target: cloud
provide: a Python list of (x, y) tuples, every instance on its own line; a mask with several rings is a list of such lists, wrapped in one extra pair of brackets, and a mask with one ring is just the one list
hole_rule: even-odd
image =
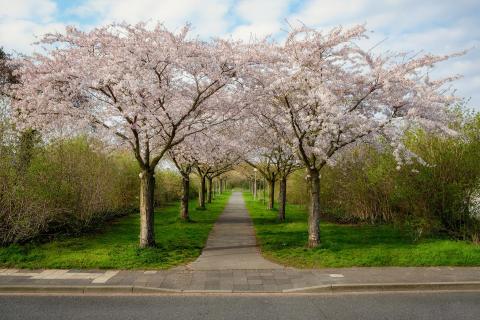
[(57, 11), (57, 4), (51, 0), (22, 0), (16, 1), (0, 0), (0, 6), (2, 10), (0, 14), (0, 46), (4, 46), (7, 51), (15, 51), (27, 53), (31, 52), (33, 48), (31, 45), (35, 40), (36, 36), (40, 36), (48, 32), (61, 31), (65, 28), (64, 24), (55, 21), (55, 15)]
[(480, 7), (478, 0), (455, 0), (455, 2), (439, 0), (387, 0), (383, 1), (371, 0), (205, 0), (89, 0), (66, 1), (62, 3), (58, 0), (0, 0), (0, 45), (10, 51), (15, 50), (28, 53), (32, 51), (31, 43), (35, 41), (35, 37), (47, 32), (63, 30), (68, 19), (85, 30), (96, 26), (116, 21), (134, 23), (141, 21), (162, 22), (170, 29), (177, 29), (189, 21), (193, 26), (193, 35), (197, 34), (204, 38), (215, 36), (248, 39), (252, 37), (260, 38), (269, 35), (281, 40), (284, 35), (281, 29), (289, 29), (286, 20), (291, 24), (301, 22), (313, 27), (322, 28), (330, 28), (341, 24), (347, 26), (360, 23), (367, 23), (367, 28), (371, 30), (371, 39), (360, 43), (369, 48), (382, 41), (375, 50), (412, 51), (420, 51), (441, 54), (473, 48), (464, 56), (440, 64), (433, 75), (442, 76), (461, 73), (465, 77), (456, 83), (460, 95), (473, 98), (471, 104), (480, 107), (480, 30), (478, 26)]
[(57, 9), (57, 6), (55, 2), (51, 0), (19, 0), (15, 1), (9, 0), (0, 0), (0, 8), (2, 8), (0, 12), (0, 18), (12, 20), (17, 19), (30, 19), (34, 17), (41, 20), (43, 22), (47, 22), (51, 20), (53, 16)]
[(284, 22), (283, 21), (288, 13), (289, 5), (293, 2), (290, 0), (266, 0), (262, 1), (254, 0), (242, 0), (237, 3), (234, 9), (234, 11), (240, 22), (231, 33), (233, 37), (246, 40), (250, 39), (250, 37), (261, 38), (270, 35), (278, 34)]
[(136, 0), (134, 6), (130, 0), (89, 0), (82, 5), (71, 10), (70, 13), (76, 14), (81, 17), (97, 17), (98, 23), (103, 24), (113, 22), (120, 22), (137, 23), (141, 21), (162, 22), (168, 27), (173, 29), (178, 28), (188, 22), (192, 23), (194, 28), (195, 33), (205, 37), (212, 36), (218, 36), (224, 34), (229, 27), (228, 11), (234, 1), (208, 0), (199, 1), (193, 0), (167, 0), (163, 1), (153, 0)]
[(0, 25), (0, 45), (4, 47), (8, 51), (16, 51), (22, 53), (30, 53), (33, 49), (32, 43), (35, 42), (37, 37), (41, 37), (43, 34), (51, 32), (60, 32), (65, 29), (65, 25), (61, 23), (55, 23), (41, 24), (26, 20), (13, 20), (6, 22), (2, 22)]

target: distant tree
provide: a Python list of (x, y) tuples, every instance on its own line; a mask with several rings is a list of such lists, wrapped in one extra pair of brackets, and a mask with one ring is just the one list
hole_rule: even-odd
[(18, 83), (18, 77), (14, 73), (16, 67), (14, 63), (12, 63), (12, 59), (10, 55), (6, 53), (2, 47), (0, 47), (0, 96), (3, 96), (7, 94), (7, 85)]

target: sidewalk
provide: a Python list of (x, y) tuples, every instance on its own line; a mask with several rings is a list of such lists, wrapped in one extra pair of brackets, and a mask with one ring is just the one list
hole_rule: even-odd
[(103, 291), (124, 293), (152, 291), (179, 292), (318, 292), (345, 291), (422, 290), (459, 289), (480, 290), (480, 267), (443, 267), (411, 268), (389, 267), (387, 268), (360, 268), (301, 270), (287, 268), (283, 269), (239, 270), (214, 270), (196, 271), (184, 269), (173, 269), (165, 271), (111, 271), (45, 270), (36, 271), (7, 269), (0, 270), (0, 292), (81, 292), (85, 293)]
[(235, 192), (232, 195), (224, 211), (215, 224), (210, 234), (205, 247), (200, 257), (192, 263), (186, 266), (187, 269), (194, 270), (236, 270), (241, 269), (245, 270), (276, 269), (284, 268), (263, 258), (257, 245), (252, 221), (245, 206), (245, 203), (240, 192)]
[(111, 270), (107, 271), (95, 270), (30, 270), (0, 269), (0, 292), (59, 292), (82, 293), (116, 293), (120, 294), (137, 293), (176, 292), (313, 292), (407, 290), (480, 290), (480, 267), (408, 267), (320, 269), (313, 270), (286, 268), (266, 260), (262, 257), (256, 244), (253, 226), (240, 193), (234, 193), (224, 212), (214, 226), (202, 255), (195, 261), (188, 265), (167, 270), (147, 270), (143, 271)]

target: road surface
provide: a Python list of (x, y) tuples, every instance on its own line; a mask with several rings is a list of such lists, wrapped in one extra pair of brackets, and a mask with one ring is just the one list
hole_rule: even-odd
[(0, 320), (17, 319), (37, 319), (41, 320), (68, 319), (114, 320), (131, 319), (175, 319), (179, 320), (196, 319), (245, 319), (356, 319), (456, 319), (480, 319), (480, 292), (410, 292), (403, 293), (324, 295), (234, 295), (173, 295), (151, 296), (48, 296), (20, 295), (12, 296), (0, 295)]

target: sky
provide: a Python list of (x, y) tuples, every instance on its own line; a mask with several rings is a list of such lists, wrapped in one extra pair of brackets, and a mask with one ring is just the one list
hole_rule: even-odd
[(188, 22), (192, 24), (194, 33), (203, 38), (218, 37), (230, 37), (248, 40), (251, 36), (259, 38), (269, 35), (281, 42), (290, 24), (303, 23), (310, 27), (329, 29), (338, 25), (351, 26), (357, 24), (366, 24), (370, 39), (360, 44), (368, 48), (375, 47), (375, 51), (405, 51), (416, 53), (446, 54), (468, 49), (467, 54), (438, 65), (431, 77), (439, 77), (458, 74), (464, 76), (454, 84), (458, 96), (469, 99), (469, 106), (480, 111), (480, 0), (282, 0), (69, 0), (0, 0), (0, 44), (7, 52), (30, 53), (34, 50), (33, 42), (44, 33), (56, 31), (60, 32), (68, 25), (74, 25), (85, 30), (113, 22), (124, 22), (133, 23), (144, 21), (150, 23), (161, 22), (175, 31)]

